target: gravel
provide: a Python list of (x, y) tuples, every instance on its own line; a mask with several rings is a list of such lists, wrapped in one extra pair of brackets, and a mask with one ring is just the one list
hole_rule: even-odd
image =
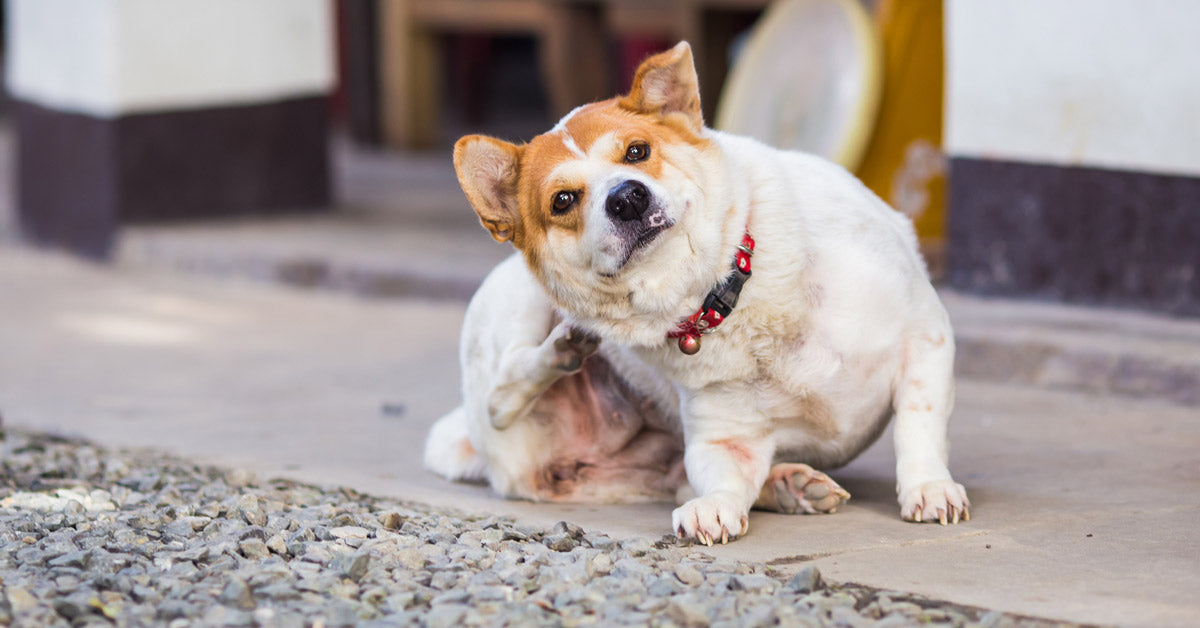
[(949, 626), (1051, 626), (1060, 624), (939, 602), (899, 592), (825, 582), (812, 564), (787, 577), (761, 564), (718, 560), (679, 540), (615, 539), (562, 521), (547, 531), (505, 519), (439, 511), (421, 505), (373, 497), (342, 488), (321, 488), (285, 480), (260, 481), (246, 471), (206, 467), (151, 452), (109, 451), (78, 440), (9, 431), (0, 448), (0, 626), (264, 626), (329, 628), (339, 626), (757, 626), (761, 625), (875, 627), (922, 625)]

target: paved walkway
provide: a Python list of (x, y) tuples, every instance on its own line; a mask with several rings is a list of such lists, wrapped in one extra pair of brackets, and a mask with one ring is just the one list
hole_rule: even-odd
[[(427, 202), (408, 216), (386, 205), (405, 189), (388, 171), (398, 158), (355, 153), (339, 176), (352, 209), (334, 217), (132, 229), (115, 266), (96, 266), (11, 245), (0, 246), (0, 410), (7, 424), (79, 434), (110, 446), (154, 447), (205, 462), (483, 512), (509, 514), (540, 525), (564, 519), (612, 534), (658, 538), (669, 531), (670, 505), (614, 507), (540, 505), (494, 499), (481, 487), (446, 483), (420, 469), (420, 448), (430, 422), (458, 403), (457, 336), (465, 303), (459, 298), (506, 249), (489, 241), (447, 183), (446, 168), (431, 161), (408, 187)], [(1200, 401), (1195, 383), (1200, 369), (1200, 323), (1121, 312), (978, 300), (946, 295), (964, 347), (957, 410), (952, 426), (952, 469), (973, 497), (973, 521), (950, 527), (903, 523), (894, 502), (890, 437), (834, 475), (855, 497), (837, 515), (805, 517), (755, 513), (749, 537), (711, 552), (722, 557), (764, 561), (787, 571), (813, 561), (829, 579), (893, 588), (1000, 610), (1075, 621), (1151, 626), (1196, 625), (1200, 617)], [(308, 259), (309, 274), (281, 272), (293, 259)], [(326, 287), (334, 290), (295, 290), (279, 282)], [(346, 291), (399, 298), (353, 299)]]

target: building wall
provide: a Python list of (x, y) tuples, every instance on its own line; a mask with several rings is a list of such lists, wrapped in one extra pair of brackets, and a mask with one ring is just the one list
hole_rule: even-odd
[(7, 77), (10, 92), (20, 99), (60, 110), (106, 117), (149, 111), (251, 103), (331, 92), (335, 81), (331, 4), (324, 0), (9, 0)]
[(7, 0), (7, 81), (13, 104), (17, 143), (17, 212), (22, 233), (31, 241), (101, 258), (110, 254), (122, 223), (322, 209), (329, 205), (328, 96), (335, 83), (333, 4), (328, 0)]
[(1192, 0), (1007, 0), (1001, 2), (947, 1), (947, 89), (946, 148), (952, 155), (1065, 165), (1081, 165), (1172, 174), (1200, 175), (1200, 4)]
[(1200, 3), (1189, 0), (1006, 0), (1002, 2), (947, 0), (946, 29), (947, 58), (945, 147), (950, 157), (950, 282), (969, 291), (1131, 306), (1200, 315), (1200, 245), (1200, 103)]

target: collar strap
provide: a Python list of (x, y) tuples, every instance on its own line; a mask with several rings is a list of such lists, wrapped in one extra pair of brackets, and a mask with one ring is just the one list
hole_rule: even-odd
[(747, 231), (737, 249), (732, 267), (734, 272), (720, 284), (708, 293), (701, 308), (678, 324), (674, 330), (668, 332), (667, 338), (677, 338), (680, 350), (688, 356), (699, 352), (701, 336), (709, 333), (719, 326), (732, 311), (736, 305), (742, 288), (751, 274), (751, 258), (756, 243)]

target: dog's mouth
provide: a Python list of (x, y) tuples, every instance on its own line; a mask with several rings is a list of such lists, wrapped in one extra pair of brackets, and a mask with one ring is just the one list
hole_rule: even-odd
[(636, 254), (653, 244), (663, 232), (675, 224), (663, 217), (661, 221), (654, 222), (638, 233), (625, 249), (624, 253), (613, 271), (601, 273), (601, 276), (608, 278), (614, 277), (622, 271)]
[(626, 257), (626, 261), (637, 251), (649, 245), (663, 232), (673, 224), (669, 222), (662, 222), (664, 223), (649, 227), (646, 231), (642, 232), (632, 244)]

